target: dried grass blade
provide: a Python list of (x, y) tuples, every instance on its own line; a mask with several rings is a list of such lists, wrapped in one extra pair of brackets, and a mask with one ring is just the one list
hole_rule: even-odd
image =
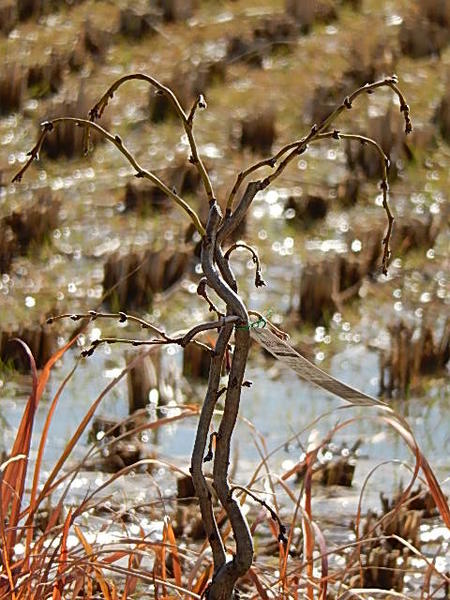
[[(10, 461), (6, 467), (1, 481), (2, 487), (2, 500), (1, 512), (8, 520), (8, 531), (6, 538), (7, 548), (12, 549), (15, 544), (20, 511), (24, 489), (28, 463), (34, 419), (40, 396), (38, 392), (38, 382), (36, 364), (30, 348), (21, 340), (16, 338), (12, 339), (21, 345), (29, 360), (32, 376), (32, 389), (17, 432), (11, 453), (12, 457), (24, 455), (26, 459)], [(11, 502), (11, 509), (8, 516), (8, 508)]]
[(324, 535), (319, 527), (316, 522), (312, 521), (311, 523), (314, 530), (319, 547), (320, 551), (321, 559), (321, 578), (319, 586), (319, 600), (327, 600), (328, 569), (328, 550)]
[(311, 584), (313, 577), (313, 554), (315, 542), (311, 524), (312, 520), (312, 469), (318, 451), (314, 451), (308, 455), (306, 460), (307, 464), (307, 468), (305, 478), (304, 492), (305, 498), (305, 513), (302, 521), (304, 540), (304, 552), (306, 564), (307, 576), (307, 596), (309, 600), (314, 600), (314, 589)]
[(53, 589), (52, 600), (62, 600), (66, 578), (64, 574), (66, 569), (67, 555), (67, 540), (68, 534), (72, 520), (72, 513), (70, 509), (65, 520), (62, 536), (59, 556), (58, 560), (57, 579), (54, 584)]
[[(72, 376), (78, 365), (78, 361), (64, 379), (57, 391), (53, 399), (48, 412), (41, 435), (35, 466), (32, 488), (30, 499), (30, 509), (29, 520), (32, 516), (37, 507), (35, 501), (43, 455), (50, 425), (59, 399), (66, 385)], [(41, 386), (43, 390), (48, 379), (49, 374), (52, 367), (74, 343), (78, 337), (75, 337), (52, 356), (46, 364), (39, 379), (38, 386), (38, 393)]]
[(197, 581), (192, 590), (196, 594), (202, 596), (206, 588), (207, 583), (211, 577), (213, 572), (213, 564), (209, 564), (199, 577)]
[(175, 534), (171, 523), (168, 517), (167, 520), (167, 533), (168, 541), (170, 545), (170, 552), (172, 559), (172, 566), (174, 575), (175, 583), (180, 587), (182, 587), (182, 575), (179, 556), (178, 551)]
[[(103, 575), (102, 569), (98, 566), (93, 566), (93, 570), (97, 581), (103, 594), (104, 600), (112, 600), (111, 597), (109, 587)], [(95, 562), (95, 554), (93, 549), (78, 526), (74, 526), (75, 533), (83, 546), (88, 556), (90, 562)]]
[(266, 592), (264, 587), (261, 582), (256, 572), (255, 571), (254, 567), (251, 567), (248, 572), (248, 574), (253, 582), (257, 590), (259, 595), (262, 600), (269, 600), (269, 598)]
[(67, 444), (64, 450), (46, 481), (44, 486), (36, 502), (37, 506), (41, 501), (44, 496), (45, 497), (51, 485), (72, 451), (91, 419), (96, 410), (103, 399), (114, 386), (133, 368), (141, 361), (143, 356), (139, 355), (127, 365), (116, 378), (113, 379), (102, 391), (89, 408), (75, 432)]

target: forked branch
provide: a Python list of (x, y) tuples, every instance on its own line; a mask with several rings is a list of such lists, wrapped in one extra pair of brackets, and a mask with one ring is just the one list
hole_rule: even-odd
[(210, 178), (201, 158), (199, 154), (198, 149), (193, 132), (193, 121), (197, 108), (206, 109), (206, 101), (201, 93), (196, 100), (187, 116), (175, 93), (168, 87), (164, 85), (156, 79), (143, 73), (135, 73), (122, 77), (113, 83), (89, 112), (89, 117), (92, 122), (101, 117), (109, 101), (120, 86), (129, 81), (134, 80), (141, 80), (147, 82), (157, 90), (157, 92), (167, 96), (182, 123), (188, 139), (191, 153), (190, 162), (197, 168), (209, 201), (214, 198), (214, 194)]
[(187, 202), (165, 184), (153, 173), (143, 168), (137, 161), (133, 154), (127, 149), (119, 135), (114, 135), (95, 122), (81, 118), (71, 117), (60, 117), (41, 123), (41, 132), (35, 145), (28, 153), (29, 158), (24, 165), (13, 178), (11, 182), (20, 182), (24, 174), (28, 169), (33, 161), (39, 159), (39, 155), (46, 136), (54, 130), (60, 123), (71, 123), (75, 126), (83, 127), (87, 129), (93, 129), (118, 149), (136, 171), (135, 176), (138, 178), (145, 178), (149, 180), (170, 198), (188, 214), (198, 232), (203, 235), (205, 230), (200, 220), (198, 215)]
[[(383, 206), (386, 212), (388, 224), (383, 243), (382, 272), (386, 275), (391, 252), (389, 246), (394, 220), (388, 201), (388, 173), (389, 161), (383, 150), (375, 140), (367, 137), (350, 133), (342, 133), (337, 130), (332, 131), (326, 131), (335, 121), (343, 111), (351, 109), (355, 100), (364, 93), (371, 94), (378, 88), (388, 87), (396, 94), (405, 123), (405, 133), (409, 134), (412, 130), (412, 124), (410, 116), (410, 109), (403, 94), (397, 85), (397, 76), (393, 76), (362, 86), (346, 97), (338, 107), (318, 125), (314, 124), (306, 136), (284, 146), (275, 154), (271, 157), (261, 160), (239, 173), (228, 197), (224, 218), (218, 234), (218, 238), (222, 244), (236, 228), (246, 213), (258, 191), (265, 189), (278, 178), (292, 161), (307, 150), (308, 145), (318, 140), (330, 138), (339, 139), (346, 138), (369, 144), (378, 152), (382, 163), (382, 177), (381, 186), (383, 197)], [(264, 167), (268, 167), (275, 170), (266, 177), (249, 183), (237, 206), (233, 211), (234, 201), (242, 184), (248, 176)]]

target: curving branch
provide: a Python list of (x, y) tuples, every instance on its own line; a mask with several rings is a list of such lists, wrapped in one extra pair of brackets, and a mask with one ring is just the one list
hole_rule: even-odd
[(77, 126), (95, 130), (103, 137), (115, 146), (120, 151), (135, 170), (137, 178), (145, 178), (149, 180), (170, 198), (188, 214), (198, 232), (203, 235), (205, 230), (201, 223), (198, 215), (187, 202), (165, 184), (153, 173), (141, 167), (131, 152), (127, 149), (118, 135), (114, 135), (96, 123), (92, 121), (80, 118), (70, 117), (60, 117), (41, 123), (42, 130), (34, 147), (28, 152), (29, 158), (25, 164), (13, 178), (12, 182), (20, 182), (24, 174), (28, 169), (33, 161), (38, 159), (42, 145), (47, 135), (54, 130), (55, 127), (62, 123), (72, 123)]
[(232, 332), (232, 326), (227, 325), (220, 332), (216, 345), (209, 372), (208, 387), (202, 407), (197, 428), (191, 459), (191, 466), (190, 470), (194, 486), (199, 499), (199, 503), (206, 534), (212, 550), (215, 574), (226, 562), (226, 557), (224, 545), (222, 541), (214, 514), (211, 494), (203, 472), (203, 465), (208, 436), (214, 411), (219, 394), (219, 386), (223, 362), (228, 343)]
[[(234, 231), (241, 221), (257, 192), (266, 188), (279, 176), (293, 159), (307, 150), (308, 144), (318, 139), (334, 136), (326, 131), (345, 110), (350, 110), (355, 100), (364, 93), (371, 94), (378, 88), (387, 87), (393, 91), (398, 98), (405, 123), (405, 133), (409, 134), (412, 130), (412, 124), (410, 114), (410, 109), (401, 90), (397, 87), (398, 79), (393, 75), (375, 82), (365, 84), (346, 97), (336, 109), (318, 125), (314, 124), (307, 136), (283, 146), (274, 156), (258, 162), (239, 173), (227, 200), (226, 210), (222, 225), (217, 238), (222, 242)], [(388, 228), (383, 243), (384, 249), (382, 263), (382, 270), (385, 275), (390, 255), (389, 243), (392, 231), (393, 217), (389, 210), (388, 197), (387, 173), (382, 183), (383, 199), (383, 206), (388, 216)], [(263, 179), (249, 183), (236, 209), (232, 212), (235, 198), (242, 184), (247, 177), (263, 167), (269, 167), (276, 170)], [(368, 143), (376, 144), (377, 151), (382, 150), (374, 140), (360, 136), (345, 134), (348, 138), (364, 140)]]
[(206, 290), (207, 286), (207, 277), (202, 277), (199, 282), (197, 288), (197, 294), (205, 300), (208, 305), (210, 312), (215, 312), (219, 318), (225, 315), (219, 310), (213, 302), (208, 295)]
[(163, 339), (151, 339), (147, 340), (123, 338), (111, 337), (99, 338), (92, 341), (90, 347), (82, 352), (83, 357), (91, 356), (98, 346), (105, 344), (112, 344), (117, 343), (126, 344), (130, 344), (134, 346), (174, 344), (184, 347), (190, 343), (194, 343), (199, 346), (211, 352), (211, 349), (205, 344), (194, 339), (199, 333), (213, 329), (220, 329), (229, 324), (235, 324), (240, 322), (240, 317), (231, 315), (222, 317), (215, 321), (202, 323), (193, 327), (184, 335), (175, 337), (169, 336), (163, 332), (159, 332)]
[(165, 332), (148, 321), (136, 316), (128, 314), (122, 311), (115, 313), (105, 313), (94, 310), (90, 310), (85, 313), (66, 313), (48, 317), (46, 321), (47, 324), (51, 324), (58, 320), (69, 319), (76, 321), (87, 319), (94, 321), (99, 318), (102, 319), (110, 319), (117, 320), (121, 323), (126, 323), (127, 321), (136, 323), (140, 325), (142, 329), (149, 329), (163, 338), (167, 339)]
[[(232, 495), (228, 480), (232, 434), (234, 430), (239, 409), (241, 392), (250, 345), (250, 336), (249, 329), (245, 327), (235, 327), (235, 344), (225, 397), (223, 414), (217, 434), (213, 473), (213, 486), (230, 521), (236, 546), (236, 552), (232, 560), (222, 563), (215, 573), (207, 593), (207, 598), (231, 598), (237, 579), (247, 572), (253, 562), (253, 540), (247, 522), (241, 511), (240, 507)], [(242, 301), (238, 295), (216, 269), (213, 262), (216, 257), (217, 232), (221, 219), (221, 214), (216, 202), (212, 202), (210, 208), (205, 237), (203, 237), (201, 257), (203, 270), (208, 281), (218, 295), (227, 305), (228, 313), (240, 316), (241, 324), (248, 324), (248, 313)], [(227, 278), (228, 271), (224, 271)]]
[(253, 262), (256, 266), (255, 281), (255, 287), (262, 287), (266, 285), (266, 283), (262, 277), (261, 272), (261, 266), (259, 257), (256, 250), (247, 244), (243, 242), (239, 242), (232, 245), (227, 251), (223, 257), (228, 261), (231, 254), (234, 250), (242, 248), (247, 250), (251, 253)]
[(117, 80), (113, 83), (89, 112), (89, 117), (92, 122), (101, 117), (110, 99), (112, 99), (116, 90), (125, 83), (132, 80), (141, 80), (147, 82), (159, 92), (167, 96), (176, 112), (182, 123), (188, 139), (191, 152), (190, 161), (197, 169), (201, 178), (206, 193), (209, 201), (214, 198), (214, 194), (210, 178), (202, 160), (199, 154), (193, 131), (193, 121), (197, 108), (204, 109), (208, 106), (202, 94), (195, 101), (188, 115), (184, 111), (175, 93), (168, 87), (164, 85), (156, 79), (143, 73), (135, 73), (123, 77)]

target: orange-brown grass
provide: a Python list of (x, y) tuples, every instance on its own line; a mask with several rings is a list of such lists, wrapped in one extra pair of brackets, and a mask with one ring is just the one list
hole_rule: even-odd
[[(181, 468), (156, 458), (144, 459), (115, 473), (78, 503), (67, 509), (65, 503), (71, 485), (85, 464), (100, 448), (95, 444), (75, 467), (67, 465), (75, 446), (87, 428), (97, 408), (108, 393), (143, 357), (137, 356), (95, 399), (44, 482), (40, 478), (43, 457), (49, 430), (57, 404), (78, 363), (69, 371), (49, 405), (34, 464), (30, 462), (31, 441), (36, 412), (54, 365), (75, 342), (76, 337), (51, 357), (41, 372), (37, 372), (33, 356), (25, 343), (19, 341), (30, 362), (33, 385), (10, 455), (0, 468), (0, 529), (1, 545), (0, 600), (33, 600), (77, 598), (112, 600), (190, 598), (204, 598), (213, 568), (207, 541), (193, 549), (177, 538), (169, 516), (161, 509), (162, 535), (159, 541), (151, 541), (141, 525), (138, 536), (130, 537), (126, 527), (113, 512), (103, 527), (104, 532), (112, 526), (121, 527), (124, 534), (110, 543), (93, 542), (81, 525), (81, 517), (103, 502), (108, 489), (116, 480), (143, 464), (163, 465), (172, 472), (185, 474)], [(377, 414), (374, 406), (374, 413), (368, 417), (393, 427), (412, 451), (415, 461), (411, 467), (411, 479), (388, 512), (361, 531), (363, 496), (374, 471), (384, 463), (371, 470), (362, 484), (354, 528), (356, 539), (338, 547), (327, 541), (314, 514), (313, 489), (313, 470), (320, 450), (343, 428), (351, 427), (359, 417), (348, 418), (337, 425), (289, 471), (279, 475), (272, 470), (270, 460), (283, 446), (268, 451), (264, 437), (247, 421), (261, 459), (246, 487), (238, 488), (242, 505), (251, 494), (258, 496), (258, 483), (265, 479), (270, 489), (272, 507), (266, 515), (267, 502), (257, 517), (251, 519), (252, 535), (265, 526), (273, 538), (277, 556), (271, 562), (257, 555), (254, 564), (241, 583), (241, 597), (319, 600), (376, 597), (406, 597), (402, 592), (363, 587), (364, 569), (368, 569), (362, 558), (366, 547), (395, 536), (396, 543), (424, 561), (422, 600), (435, 597), (436, 590), (449, 584), (449, 577), (438, 571), (433, 560), (400, 536), (382, 534), (380, 527), (394, 518), (404, 505), (421, 470), (444, 523), (449, 523), (448, 504), (440, 486), (414, 438), (408, 424), (395, 414)], [(185, 404), (179, 414), (139, 425), (121, 435), (136, 434), (146, 429), (155, 429), (198, 414), (198, 407)], [(63, 491), (55, 506), (49, 510), (48, 518), (42, 532), (36, 525), (38, 511), (48, 505), (52, 493), (63, 485)], [(286, 481), (298, 471), (304, 473), (303, 483), (296, 492)], [(226, 522), (221, 532), (227, 549), (232, 554), (231, 527)], [(330, 567), (332, 556), (345, 556), (345, 567)], [(319, 417), (291, 439), (297, 439), (315, 425), (328, 414)], [(301, 525), (300, 541), (293, 538), (297, 524)], [(287, 514), (285, 525), (281, 523), (280, 513)], [(27, 476), (31, 483), (30, 491), (26, 489)]]
[[(66, 470), (62, 470), (100, 403), (107, 394), (140, 359), (135, 359), (95, 399), (39, 490), (42, 460), (52, 419), (59, 399), (76, 368), (72, 368), (60, 386), (50, 404), (39, 442), (36, 460), (33, 465), (31, 490), (27, 491), (25, 486), (30, 462), (31, 441), (36, 412), (53, 366), (75, 342), (76, 337), (51, 357), (39, 374), (31, 351), (22, 341), (18, 340), (31, 363), (32, 387), (9, 457), (0, 467), (0, 529), (1, 545), (0, 600), (29, 600), (77, 598), (96, 598), (99, 591), (105, 600), (132, 598), (139, 581), (155, 584), (155, 591), (160, 585), (165, 591), (161, 597), (169, 597), (172, 589), (183, 592), (180, 562), (176, 539), (169, 518), (164, 519), (163, 540), (157, 543), (149, 542), (141, 529), (141, 538), (133, 539), (125, 536), (117, 543), (99, 546), (91, 544), (76, 521), (95, 506), (97, 494), (140, 464), (127, 467), (116, 473), (64, 514), (64, 503), (71, 485), (88, 456), (94, 452), (91, 448), (82, 463)], [(42, 534), (38, 529), (35, 522), (39, 509), (48, 504), (51, 494), (64, 483), (64, 491), (55, 507), (51, 508)], [(169, 423), (197, 414), (197, 407), (185, 406), (180, 414), (141, 425), (130, 433), (136, 433), (145, 429), (155, 429)], [(188, 594), (192, 597), (199, 597), (208, 580), (201, 570), (203, 561), (199, 561), (189, 574), (193, 591)], [(150, 553), (153, 557), (153, 572), (140, 569), (141, 557)], [(69, 534), (74, 534), (80, 543), (72, 547), (68, 546)], [(166, 567), (166, 557), (171, 559), (173, 577), (169, 578)], [(121, 576), (122, 586), (110, 578), (114, 572)], [(128, 557), (128, 568), (121, 567), (116, 563)], [(147, 462), (163, 463), (150, 458)]]

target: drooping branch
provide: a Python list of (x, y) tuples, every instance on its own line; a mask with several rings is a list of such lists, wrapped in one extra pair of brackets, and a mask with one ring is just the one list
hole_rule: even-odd
[(232, 245), (227, 251), (223, 257), (228, 261), (231, 254), (234, 250), (242, 248), (247, 250), (251, 253), (253, 262), (256, 266), (255, 283), (255, 287), (261, 287), (267, 285), (261, 275), (261, 266), (258, 254), (256, 250), (247, 244), (242, 242), (239, 242)]
[(314, 125), (308, 135), (296, 141), (287, 144), (271, 157), (262, 160), (252, 165), (243, 171), (239, 173), (228, 198), (227, 203), (227, 209), (232, 210), (234, 200), (239, 189), (244, 180), (252, 173), (265, 166), (274, 168), (282, 157), (288, 152), (292, 150), (299, 150), (311, 141), (315, 137), (333, 124), (342, 112), (353, 107), (353, 103), (358, 97), (364, 93), (371, 94), (377, 89), (383, 87), (388, 87), (394, 91), (398, 98), (400, 103), (400, 112), (403, 113), (405, 124), (405, 133), (408, 134), (412, 131), (412, 123), (410, 117), (410, 110), (403, 94), (397, 86), (398, 78), (394, 75), (369, 84), (368, 83), (354, 91), (351, 95), (346, 97), (340, 105), (327, 117), (318, 125)]
[(232, 494), (237, 490), (238, 490), (249, 496), (256, 502), (265, 508), (270, 514), (272, 519), (278, 524), (279, 530), (278, 541), (284, 543), (282, 544), (287, 544), (286, 531), (286, 527), (282, 522), (276, 511), (266, 502), (260, 498), (253, 492), (247, 488), (243, 486), (239, 485), (233, 485), (231, 489)]
[(205, 344), (194, 339), (199, 333), (213, 329), (220, 329), (229, 324), (235, 324), (241, 320), (238, 316), (229, 315), (231, 316), (224, 316), (215, 321), (207, 322), (199, 324), (191, 328), (188, 332), (183, 335), (176, 336), (169, 336), (163, 332), (159, 332), (162, 338), (145, 340), (113, 337), (108, 337), (98, 338), (92, 341), (90, 347), (82, 352), (83, 357), (91, 356), (98, 347), (103, 344), (129, 344), (133, 346), (139, 346), (176, 344), (184, 348), (190, 343), (194, 343), (211, 352), (211, 349)]
[(89, 319), (90, 321), (94, 321), (99, 318), (102, 319), (107, 319), (118, 320), (119, 323), (134, 322), (140, 325), (142, 329), (149, 329), (163, 338), (167, 338), (165, 332), (148, 321), (136, 316), (128, 314), (122, 311), (115, 313), (106, 313), (90, 310), (86, 313), (67, 313), (51, 316), (46, 320), (47, 324), (51, 324), (56, 321), (64, 319), (70, 319), (74, 321), (85, 319)]
[[(218, 234), (218, 239), (221, 243), (233, 232), (242, 220), (257, 192), (266, 188), (277, 178), (281, 175), (289, 163), (295, 158), (307, 150), (308, 144), (317, 140), (331, 137), (354, 139), (373, 145), (384, 162), (383, 167), (383, 178), (381, 186), (383, 194), (383, 206), (386, 212), (388, 220), (388, 227), (383, 242), (382, 270), (386, 275), (390, 254), (389, 244), (394, 220), (388, 204), (388, 183), (387, 176), (388, 160), (381, 148), (374, 140), (354, 134), (341, 134), (337, 137), (334, 132), (326, 131), (335, 121), (343, 111), (351, 109), (355, 100), (364, 93), (370, 94), (379, 88), (386, 87), (391, 88), (398, 98), (405, 123), (405, 133), (409, 134), (412, 130), (412, 124), (410, 116), (410, 110), (403, 94), (397, 85), (397, 77), (394, 75), (375, 82), (365, 84), (346, 97), (336, 109), (318, 125), (313, 125), (307, 136), (283, 146), (274, 156), (258, 162), (239, 173), (228, 198), (224, 218)], [(262, 179), (249, 183), (237, 206), (233, 211), (234, 200), (246, 177), (264, 167), (269, 167), (276, 170)]]
[(145, 178), (149, 180), (170, 198), (188, 214), (198, 232), (203, 235), (205, 230), (195, 210), (183, 199), (174, 191), (165, 184), (153, 173), (141, 167), (134, 156), (125, 146), (122, 140), (118, 135), (114, 135), (93, 121), (74, 117), (59, 117), (40, 124), (42, 129), (37, 142), (33, 148), (28, 152), (29, 158), (25, 164), (13, 178), (11, 182), (20, 182), (24, 174), (34, 160), (39, 158), (39, 153), (46, 136), (53, 131), (55, 127), (62, 123), (72, 123), (77, 126), (95, 130), (118, 149), (136, 171), (135, 176), (139, 178)]
[(175, 93), (168, 87), (164, 85), (156, 79), (143, 73), (135, 73), (122, 77), (113, 83), (89, 112), (89, 117), (92, 122), (101, 117), (109, 101), (120, 86), (129, 81), (134, 80), (141, 80), (147, 82), (159, 92), (167, 96), (176, 112), (182, 123), (188, 139), (191, 153), (190, 162), (197, 168), (209, 201), (214, 198), (214, 193), (209, 175), (199, 154), (195, 138), (193, 132), (193, 121), (197, 108), (205, 109), (207, 105), (202, 94), (200, 94), (194, 103), (188, 115), (187, 116)]

